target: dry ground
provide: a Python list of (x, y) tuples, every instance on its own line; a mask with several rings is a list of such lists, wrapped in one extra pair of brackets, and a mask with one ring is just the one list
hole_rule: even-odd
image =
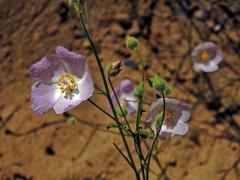
[[(124, 38), (128, 33), (139, 37), (141, 44), (141, 50), (147, 65), (146, 70), (146, 77), (157, 73), (165, 77), (173, 87), (173, 92), (171, 96), (185, 101), (192, 105), (193, 109), (192, 117), (189, 123), (189, 131), (186, 136), (174, 138), (165, 150), (159, 156), (167, 177), (172, 180), (218, 180), (222, 179), (231, 180), (240, 180), (240, 117), (239, 113), (240, 105), (239, 79), (240, 57), (240, 8), (235, 1), (230, 1), (230, 6), (218, 5), (211, 5), (205, 1), (192, 1), (148, 0), (103, 0), (99, 1), (87, 0), (91, 16), (95, 39), (104, 65), (111, 59), (123, 59), (127, 65), (122, 72), (120, 77), (116, 77), (116, 86), (121, 78), (129, 78), (136, 82), (139, 81), (140, 75), (129, 62), (138, 62), (137, 57), (124, 47)], [(7, 180), (79, 180), (107, 179), (111, 180), (124, 179), (134, 179), (133, 175), (125, 162), (112, 145), (114, 141), (120, 143), (118, 135), (107, 132), (105, 126), (110, 120), (92, 107), (90, 103), (86, 102), (69, 112), (81, 119), (77, 125), (72, 126), (66, 123), (64, 116), (56, 115), (51, 111), (41, 117), (32, 112), (29, 105), (31, 81), (28, 75), (28, 70), (31, 65), (49, 52), (53, 52), (56, 45), (60, 45), (87, 56), (95, 82), (100, 85), (101, 81), (93, 55), (90, 50), (83, 45), (84, 39), (78, 20), (63, 2), (59, 0), (0, 0), (0, 179)], [(219, 71), (203, 77), (195, 73), (192, 68), (192, 63), (189, 55), (194, 46), (205, 41), (214, 41), (224, 52), (224, 60)], [(106, 103), (102, 97), (94, 96), (94, 100), (102, 105)], [(153, 163), (153, 168), (156, 173), (161, 172), (157, 165)], [(198, 8), (204, 8), (206, 14), (202, 16)], [(153, 96), (148, 94), (145, 99), (152, 100)], [(157, 179), (156, 175), (152, 174), (151, 179)]]

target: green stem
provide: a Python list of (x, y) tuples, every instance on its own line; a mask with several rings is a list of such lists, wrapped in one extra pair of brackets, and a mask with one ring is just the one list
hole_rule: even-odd
[(105, 95), (106, 94), (105, 91), (100, 88), (95, 84), (94, 85), (95, 89), (96, 89), (100, 92)]
[[(122, 114), (124, 114), (122, 107), (117, 96), (116, 92), (114, 88), (110, 77), (108, 77), (108, 80), (110, 85), (113, 92), (118, 105), (120, 109)], [(134, 135), (133, 131), (132, 131), (131, 127), (128, 122), (126, 118), (126, 116), (124, 116), (124, 119), (126, 123), (131, 134)]]
[(158, 138), (163, 124), (165, 116), (166, 107), (165, 96), (163, 92), (160, 93), (162, 93), (163, 103), (163, 116), (161, 124), (160, 125), (158, 129), (157, 127), (157, 132), (155, 136), (151, 145), (151, 147), (148, 155), (147, 164), (146, 172), (147, 174), (146, 173), (147, 180), (149, 180), (149, 170), (152, 154), (154, 149)]
[(129, 160), (121, 150), (114, 142), (113, 144), (119, 152), (127, 162), (132, 168), (132, 165), (130, 161)]
[(142, 98), (140, 98), (138, 104), (137, 120), (136, 123), (136, 134), (135, 139), (136, 139), (135, 143), (136, 141), (136, 146), (138, 150), (137, 151), (139, 157), (141, 168), (142, 176), (144, 180), (145, 180), (145, 171), (144, 171), (145, 169), (142, 163), (144, 163), (145, 165), (146, 162), (142, 151), (141, 142), (139, 134), (139, 126), (141, 117), (142, 105)]
[(142, 80), (144, 83), (144, 62), (140, 52), (139, 49), (135, 49), (136, 52), (140, 59), (142, 68)]
[[(99, 57), (95, 46), (87, 30), (82, 16), (82, 12), (80, 8), (77, 12), (79, 17), (85, 33), (88, 39), (95, 56), (97, 63), (98, 66), (100, 71), (103, 83), (105, 88), (106, 96), (110, 105), (113, 114), (116, 119), (118, 120), (117, 114), (116, 113), (113, 103), (111, 99), (109, 90), (106, 79), (102, 65)], [(125, 136), (121, 127), (119, 126), (118, 130), (121, 135), (122, 139), (128, 154), (128, 156), (132, 165), (135, 175), (137, 179), (140, 179), (139, 174), (138, 174), (136, 166), (132, 157), (131, 152), (129, 147)], [(117, 120), (117, 124), (120, 125), (122, 124), (118, 121)]]
[[(144, 180), (146, 179), (145, 172), (145, 168), (143, 164), (143, 163), (146, 164), (146, 161), (142, 151), (141, 142), (139, 134), (139, 127), (141, 119), (142, 109), (142, 104), (143, 100), (142, 98), (144, 97), (140, 97), (138, 100), (138, 109), (136, 123), (136, 135), (135, 139), (137, 150), (136, 148), (140, 162), (142, 175), (143, 179)], [(139, 57), (140, 61), (141, 61), (142, 73), (142, 77), (143, 89), (144, 87), (144, 62), (140, 52), (139, 49), (135, 49), (136, 52)]]
[(118, 121), (110, 114), (101, 107), (95, 103), (95, 102), (90, 99), (87, 100), (101, 111), (112, 119), (116, 122)]

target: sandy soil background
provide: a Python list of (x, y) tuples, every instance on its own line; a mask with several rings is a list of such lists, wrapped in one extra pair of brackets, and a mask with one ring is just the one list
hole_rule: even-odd
[[(115, 86), (123, 78), (129, 78), (136, 82), (140, 80), (140, 73), (134, 69), (140, 68), (137, 57), (124, 47), (124, 37), (128, 34), (137, 36), (141, 43), (140, 47), (146, 62), (146, 77), (157, 73), (166, 78), (173, 88), (173, 92), (170, 96), (186, 101), (192, 106), (192, 117), (189, 123), (189, 130), (186, 136), (173, 138), (169, 146), (158, 156), (165, 171), (165, 179), (178, 180), (218, 180), (222, 179), (231, 180), (240, 180), (240, 92), (239, 73), (240, 63), (240, 5), (235, 1), (229, 1), (228, 7), (223, 4), (211, 4), (207, 1), (135, 0), (103, 0), (99, 1), (87, 0), (88, 4), (96, 43), (104, 65), (112, 59), (122, 59), (126, 65), (120, 76), (115, 79)], [(104, 128), (112, 121), (86, 102), (69, 112), (79, 118), (79, 123), (73, 126), (68, 124), (64, 116), (56, 115), (51, 111), (42, 116), (35, 114), (30, 108), (29, 102), (30, 96), (30, 88), (33, 82), (29, 77), (28, 72), (30, 66), (48, 53), (53, 52), (56, 45), (60, 45), (87, 56), (95, 82), (101, 87), (101, 81), (93, 55), (90, 50), (85, 44), (85, 39), (77, 18), (61, 0), (0, 0), (0, 180), (7, 180), (99, 180), (134, 179), (132, 173), (123, 159), (113, 147), (112, 142), (121, 143), (118, 134), (111, 133)], [(206, 41), (214, 41), (224, 52), (224, 60), (219, 71), (209, 74), (203, 78), (193, 71), (190, 53), (195, 45)], [(93, 100), (104, 106), (107, 102), (100, 96), (94, 96)], [(158, 174), (162, 172), (154, 162), (152, 169)], [(153, 100), (153, 94), (146, 94), (146, 100)], [(152, 174), (151, 179), (158, 179), (157, 175)]]

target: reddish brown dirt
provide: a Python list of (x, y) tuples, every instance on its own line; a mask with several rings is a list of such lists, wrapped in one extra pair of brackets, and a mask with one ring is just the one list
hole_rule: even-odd
[[(181, 4), (171, 1), (148, 1), (153, 3), (149, 5), (145, 0), (134, 1), (120, 0), (103, 0), (99, 1), (89, 0), (88, 4), (91, 16), (95, 39), (102, 61), (104, 65), (112, 59), (122, 59), (131, 58), (138, 62), (137, 56), (124, 47), (124, 38), (128, 33), (139, 37), (141, 51), (148, 67), (146, 71), (146, 77), (158, 73), (167, 79), (172, 86), (173, 92), (170, 96), (186, 101), (193, 107), (192, 116), (189, 126), (189, 132), (183, 137), (175, 137), (159, 156), (167, 177), (172, 180), (217, 180), (221, 179), (232, 180), (240, 180), (240, 117), (239, 113), (240, 105), (240, 85), (238, 80), (230, 84), (228, 79), (236, 79), (240, 77), (239, 69), (240, 65), (240, 30), (239, 5), (233, 2), (227, 7), (216, 5), (211, 5), (205, 1)], [(87, 101), (69, 112), (79, 118), (80, 122), (73, 126), (68, 124), (63, 116), (57, 115), (51, 111), (40, 117), (32, 111), (29, 105), (30, 93), (30, 88), (33, 82), (28, 75), (28, 70), (31, 65), (49, 52), (53, 52), (56, 45), (62, 45), (69, 49), (87, 56), (95, 82), (101, 87), (101, 81), (93, 55), (90, 50), (83, 46), (84, 41), (78, 19), (60, 0), (40, 0), (36, 1), (22, 0), (0, 0), (0, 179), (5, 180), (31, 180), (79, 180), (108, 179), (112, 180), (123, 179), (134, 179), (132, 173), (124, 160), (113, 147), (112, 142), (121, 143), (118, 135), (107, 132), (105, 126), (111, 122), (108, 118), (94, 108)], [(194, 46), (207, 40), (215, 42), (224, 52), (224, 61), (221, 65), (220, 70), (207, 76), (214, 88), (214, 94), (206, 80), (202, 81), (200, 77), (192, 68), (192, 62), (189, 55)], [(116, 86), (120, 80), (127, 77), (136, 82), (140, 80), (140, 72), (125, 66), (120, 76), (114, 79)], [(208, 12), (205, 20), (199, 20), (199, 11), (195, 11), (197, 7), (202, 7)], [(107, 102), (100, 96), (94, 96), (94, 100), (104, 106)], [(158, 173), (162, 173), (155, 162), (151, 168)], [(146, 94), (147, 101), (153, 100), (153, 94)], [(219, 31), (213, 28), (218, 24), (222, 25)], [(156, 175), (152, 174), (151, 179), (157, 179)]]

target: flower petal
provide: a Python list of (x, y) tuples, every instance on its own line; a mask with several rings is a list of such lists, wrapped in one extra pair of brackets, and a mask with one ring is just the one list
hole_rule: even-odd
[(197, 71), (203, 71), (208, 73), (213, 72), (217, 70), (218, 70), (218, 65), (213, 61), (211, 61), (211, 62), (207, 64), (199, 63), (194, 63), (194, 69)]
[(61, 114), (75, 107), (81, 103), (81, 102), (86, 100), (92, 96), (94, 90), (94, 86), (92, 80), (89, 68), (87, 64), (84, 66), (86, 67), (84, 71), (85, 72), (82, 78), (78, 82), (78, 92), (76, 93), (70, 94), (73, 96), (70, 98), (66, 98), (65, 95), (62, 95), (57, 102), (53, 107), (56, 113), (57, 114)]
[(44, 56), (41, 60), (36, 63), (32, 65), (29, 72), (30, 76), (33, 80), (45, 82), (50, 82), (54, 74), (54, 71), (58, 70), (61, 66), (61, 62), (55, 57), (51, 55)]
[(179, 121), (176, 127), (173, 129), (172, 136), (177, 135), (185, 135), (187, 133), (188, 129), (188, 125), (185, 123), (181, 121)]
[(68, 98), (65, 98), (65, 96), (63, 93), (62, 95), (56, 103), (55, 105), (54, 103), (53, 109), (55, 110), (56, 114), (61, 114), (75, 107), (81, 103), (83, 101), (76, 95), (74, 95), (72, 99)]
[(123, 99), (127, 101), (128, 103), (128, 107), (126, 107), (128, 111), (128, 114), (132, 114), (136, 112), (138, 108), (138, 103), (135, 97), (133, 95), (131, 90), (129, 93), (124, 93), (120, 95), (120, 99)]
[(63, 62), (65, 67), (68, 72), (80, 78), (84, 75), (85, 65), (86, 61), (84, 56), (76, 54), (76, 53), (68, 51), (67, 49), (61, 46), (57, 46), (56, 48), (56, 52), (60, 58)]
[(85, 100), (86, 100), (92, 96), (93, 95), (94, 87), (91, 75), (90, 70), (87, 64), (85, 64), (85, 68), (84, 72), (85, 72), (82, 78), (78, 83), (78, 87), (79, 93), (78, 95), (80, 99), (84, 101)]
[(188, 125), (185, 123), (181, 121), (179, 121), (174, 128), (171, 128), (167, 127), (164, 123), (162, 126), (160, 134), (169, 133), (167, 134), (172, 134), (172, 136), (177, 135), (182, 135), (186, 134), (186, 133), (188, 130)]
[[(126, 100), (128, 103), (128, 107), (124, 107), (128, 109), (128, 114), (132, 114), (137, 111), (137, 103), (136, 99), (133, 95), (132, 93), (135, 87), (135, 86), (130, 80), (126, 79), (124, 80), (122, 80), (119, 87), (117, 88), (115, 88), (116, 95), (118, 98), (120, 103), (122, 99), (123, 100)], [(111, 94), (111, 98), (115, 108), (118, 107), (118, 104), (115, 97), (113, 91)], [(108, 103), (108, 107), (110, 110), (110, 106)]]
[(219, 64), (223, 59), (223, 52), (221, 50), (217, 50), (215, 58), (213, 60), (215, 64)]
[(214, 43), (210, 42), (206, 42), (204, 43), (203, 43), (195, 47), (192, 53), (193, 60), (197, 62), (199, 61), (199, 53), (201, 50), (208, 49), (215, 51), (216, 47), (216, 45)]
[(36, 82), (32, 87), (31, 106), (32, 110), (37, 113), (39, 114), (43, 114), (46, 112), (56, 103), (60, 96), (61, 95), (56, 85), (54, 84), (47, 84), (39, 82)]
[(130, 93), (134, 90), (135, 86), (130, 80), (126, 79), (124, 80), (122, 80), (120, 86), (120, 92), (123, 93)]

